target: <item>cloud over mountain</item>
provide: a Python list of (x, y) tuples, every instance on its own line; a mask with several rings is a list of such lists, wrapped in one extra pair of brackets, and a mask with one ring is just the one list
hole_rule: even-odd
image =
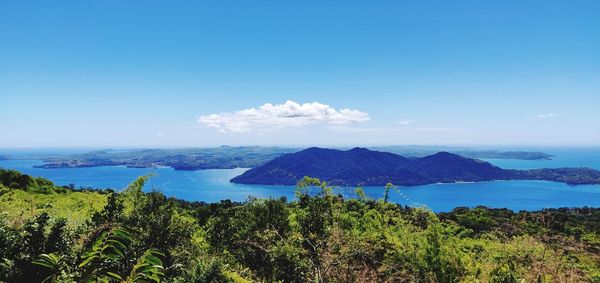
[(262, 128), (266, 127), (273, 128), (295, 127), (316, 124), (320, 124), (339, 125), (357, 123), (370, 120), (368, 113), (353, 109), (342, 109), (338, 110), (328, 105), (316, 102), (300, 104), (289, 100), (282, 104), (275, 104), (268, 103), (256, 108), (251, 108), (237, 111), (201, 116), (198, 119), (198, 123), (203, 124), (216, 129), (223, 133), (243, 133), (250, 132), (255, 128)]

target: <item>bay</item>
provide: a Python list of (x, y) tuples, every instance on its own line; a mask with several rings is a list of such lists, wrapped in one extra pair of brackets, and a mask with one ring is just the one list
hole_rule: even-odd
[[(188, 171), (178, 171), (171, 168), (129, 168), (122, 166), (48, 169), (34, 168), (34, 165), (42, 164), (41, 160), (0, 160), (0, 167), (14, 169), (33, 176), (45, 177), (60, 185), (73, 184), (77, 187), (110, 188), (120, 190), (140, 175), (153, 174), (144, 190), (158, 190), (170, 196), (192, 201), (216, 202), (227, 199), (235, 201), (245, 201), (250, 196), (260, 198), (271, 198), (285, 197), (291, 200), (295, 198), (295, 188), (291, 186), (273, 186), (233, 184), (228, 181), (248, 169), (243, 168)], [(495, 181), (493, 182), (438, 184), (412, 187), (400, 187), (391, 193), (390, 200), (394, 202), (415, 207), (425, 207), (437, 212), (448, 211), (456, 207), (465, 206), (471, 207), (480, 205), (499, 208), (508, 208), (514, 210), (537, 210), (545, 208), (570, 207), (600, 207), (600, 185), (586, 185), (572, 186), (561, 183), (540, 181)], [(589, 167), (600, 170), (600, 149), (556, 149), (548, 152), (556, 156), (553, 160), (512, 160), (487, 159), (485, 160), (503, 168), (521, 169), (567, 167)], [(383, 198), (384, 187), (366, 187), (364, 190), (370, 198)], [(356, 197), (353, 188), (336, 188), (334, 192), (348, 198)]]

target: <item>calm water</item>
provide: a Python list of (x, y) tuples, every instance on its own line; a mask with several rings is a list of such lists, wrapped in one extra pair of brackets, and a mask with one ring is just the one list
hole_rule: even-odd
[[(232, 184), (228, 180), (242, 173), (247, 169), (176, 171), (170, 168), (147, 169), (143, 168), (128, 168), (120, 166), (108, 167), (49, 169), (34, 168), (31, 166), (42, 163), (36, 160), (0, 160), (0, 167), (15, 169), (30, 175), (45, 177), (61, 185), (75, 184), (77, 186), (120, 189), (139, 176), (151, 173), (156, 174), (147, 185), (146, 190), (157, 189), (168, 195), (188, 200), (211, 202), (227, 199), (242, 201), (251, 196), (264, 198), (285, 196), (289, 199), (294, 199), (294, 186), (269, 186)], [(484, 205), (492, 207), (504, 207), (516, 210), (534, 210), (551, 207), (576, 207), (585, 206), (600, 207), (600, 185), (569, 186), (561, 183), (537, 181), (496, 181), (492, 182), (452, 184), (437, 184), (414, 187), (402, 187), (391, 195), (391, 200), (406, 205), (427, 207), (435, 211), (448, 211), (455, 207)], [(600, 170), (600, 149), (580, 149), (574, 150), (558, 149), (552, 151), (542, 150), (556, 156), (554, 160), (529, 161), (488, 159), (487, 161), (504, 168), (523, 169), (549, 167), (590, 167)], [(380, 187), (368, 187), (364, 190), (370, 197), (379, 198), (383, 196), (384, 189)], [(355, 197), (354, 188), (340, 188), (335, 191), (347, 197)]]
[(524, 169), (547, 168), (570, 167), (587, 167), (600, 170), (600, 149), (596, 148), (581, 148), (577, 149), (536, 149), (539, 151), (554, 155), (553, 160), (534, 160), (494, 159), (484, 159), (484, 160), (502, 168), (513, 169)]

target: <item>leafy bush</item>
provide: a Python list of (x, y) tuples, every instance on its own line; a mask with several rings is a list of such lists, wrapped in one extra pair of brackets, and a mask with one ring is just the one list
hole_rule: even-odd
[[(366, 198), (347, 200), (332, 194), (329, 185), (317, 179), (307, 178), (298, 186), (297, 200), (249, 198), (244, 204), (227, 201), (211, 204), (171, 199), (156, 191), (144, 193), (142, 189), (148, 177), (144, 175), (120, 193), (70, 190), (60, 194), (4, 187), (0, 205), (4, 212), (0, 216), (0, 282), (75, 282), (79, 281), (134, 282), (245, 282), (253, 281), (284, 282), (326, 281), (335, 282), (550, 282), (555, 281), (598, 282), (600, 271), (600, 209), (587, 208), (546, 210), (535, 212), (514, 212), (506, 209), (458, 208), (448, 213), (435, 214), (425, 209), (404, 207), (385, 201)], [(11, 183), (33, 185), (31, 179), (9, 172)], [(310, 196), (307, 192), (316, 188), (319, 193)]]

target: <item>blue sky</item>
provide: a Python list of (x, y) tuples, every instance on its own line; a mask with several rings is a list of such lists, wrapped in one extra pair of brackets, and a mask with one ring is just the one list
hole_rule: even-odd
[[(422, 1), (0, 1), (0, 147), (158, 147), (236, 145), (380, 145), (405, 144), (468, 145), (600, 145), (600, 1)], [(270, 102), (272, 107), (258, 108)]]

